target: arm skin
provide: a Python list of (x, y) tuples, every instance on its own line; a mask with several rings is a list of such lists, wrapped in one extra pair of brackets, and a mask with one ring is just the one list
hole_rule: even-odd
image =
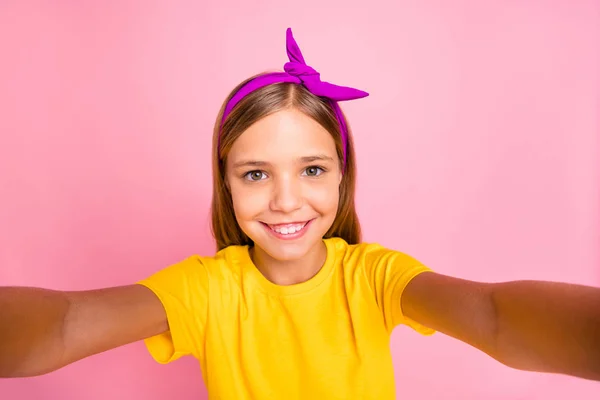
[(55, 370), (83, 358), (123, 345), (165, 332), (168, 328), (166, 313), (158, 298), (148, 289), (140, 284), (106, 289), (72, 292), (63, 292), (37, 288), (15, 287), (0, 287), (0, 377), (21, 377), (41, 375)]
[(415, 277), (405, 289), (401, 302), (403, 311), (406, 316), (424, 325), (462, 341), (486, 353), (507, 366), (522, 370), (563, 374), (600, 381), (600, 288), (569, 284), (535, 281), (519, 281), (500, 283), (481, 283), (454, 278), (427, 271)]

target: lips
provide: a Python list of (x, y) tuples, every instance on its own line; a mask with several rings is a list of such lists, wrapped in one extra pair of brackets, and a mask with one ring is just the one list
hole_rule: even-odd
[(277, 224), (266, 224), (270, 229), (276, 232), (284, 235), (289, 234), (293, 234), (302, 230), (306, 226), (309, 221), (302, 222), (297, 222)]
[(284, 223), (274, 224), (268, 224), (263, 222), (262, 224), (268, 232), (278, 239), (285, 240), (294, 240), (299, 238), (303, 236), (309, 228), (314, 219), (306, 221), (300, 221)]

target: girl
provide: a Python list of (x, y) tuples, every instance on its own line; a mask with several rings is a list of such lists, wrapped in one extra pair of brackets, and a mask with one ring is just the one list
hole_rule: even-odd
[(366, 92), (321, 82), (318, 73), (306, 64), (288, 28), (287, 49), (290, 60), (284, 67), (285, 72), (259, 75), (239, 84), (225, 102), (215, 124), (213, 144), (213, 182), (212, 227), (219, 251), (212, 257), (191, 256), (132, 286), (80, 292), (62, 292), (31, 288), (0, 288), (0, 376), (9, 377), (41, 375), (85, 357), (144, 338), (152, 357), (165, 364), (187, 354), (198, 358), (210, 399), (391, 399), (396, 397), (389, 344), (390, 333), (402, 323), (427, 336), (437, 330), (474, 346), (507, 365), (518, 369), (562, 373), (600, 381), (600, 288), (532, 281), (491, 284), (468, 281), (437, 274), (406, 254), (360, 241), (360, 228), (354, 206), (355, 154), (348, 126), (337, 102), (367, 96)]

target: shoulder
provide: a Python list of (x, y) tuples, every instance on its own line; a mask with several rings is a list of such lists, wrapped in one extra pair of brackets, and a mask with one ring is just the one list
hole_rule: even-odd
[(188, 268), (195, 269), (201, 268), (210, 273), (229, 271), (237, 269), (236, 267), (246, 264), (249, 259), (248, 250), (247, 246), (232, 245), (220, 250), (211, 256), (194, 254), (179, 262), (179, 264)]
[(233, 281), (240, 283), (240, 277), (251, 264), (251, 260), (248, 251), (248, 246), (232, 245), (218, 251), (217, 253), (211, 256), (193, 256), (192, 259), (201, 264), (205, 270), (208, 280), (215, 284), (224, 283), (229, 283)]
[(244, 254), (247, 254), (247, 249), (243, 246), (230, 246), (219, 251), (215, 254), (211, 256), (206, 256), (194, 254), (175, 262), (156, 272), (142, 281), (139, 282), (150, 286), (172, 286), (191, 285), (196, 287), (207, 285), (209, 281), (215, 281), (229, 279), (233, 276), (239, 275), (244, 263)]
[(325, 240), (329, 248), (334, 250), (338, 260), (343, 263), (345, 267), (360, 267), (371, 268), (377, 266), (388, 265), (392, 264), (396, 265), (413, 266), (422, 264), (417, 259), (401, 251), (388, 248), (379, 243), (371, 242), (363, 242), (355, 244), (348, 244), (344, 239), (337, 237), (333, 237)]

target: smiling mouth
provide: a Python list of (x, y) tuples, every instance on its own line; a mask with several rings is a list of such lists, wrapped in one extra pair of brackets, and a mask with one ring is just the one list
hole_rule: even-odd
[(262, 222), (261, 223), (273, 232), (284, 236), (289, 235), (291, 236), (303, 231), (312, 219), (302, 222), (298, 222), (279, 224), (269, 224)]

